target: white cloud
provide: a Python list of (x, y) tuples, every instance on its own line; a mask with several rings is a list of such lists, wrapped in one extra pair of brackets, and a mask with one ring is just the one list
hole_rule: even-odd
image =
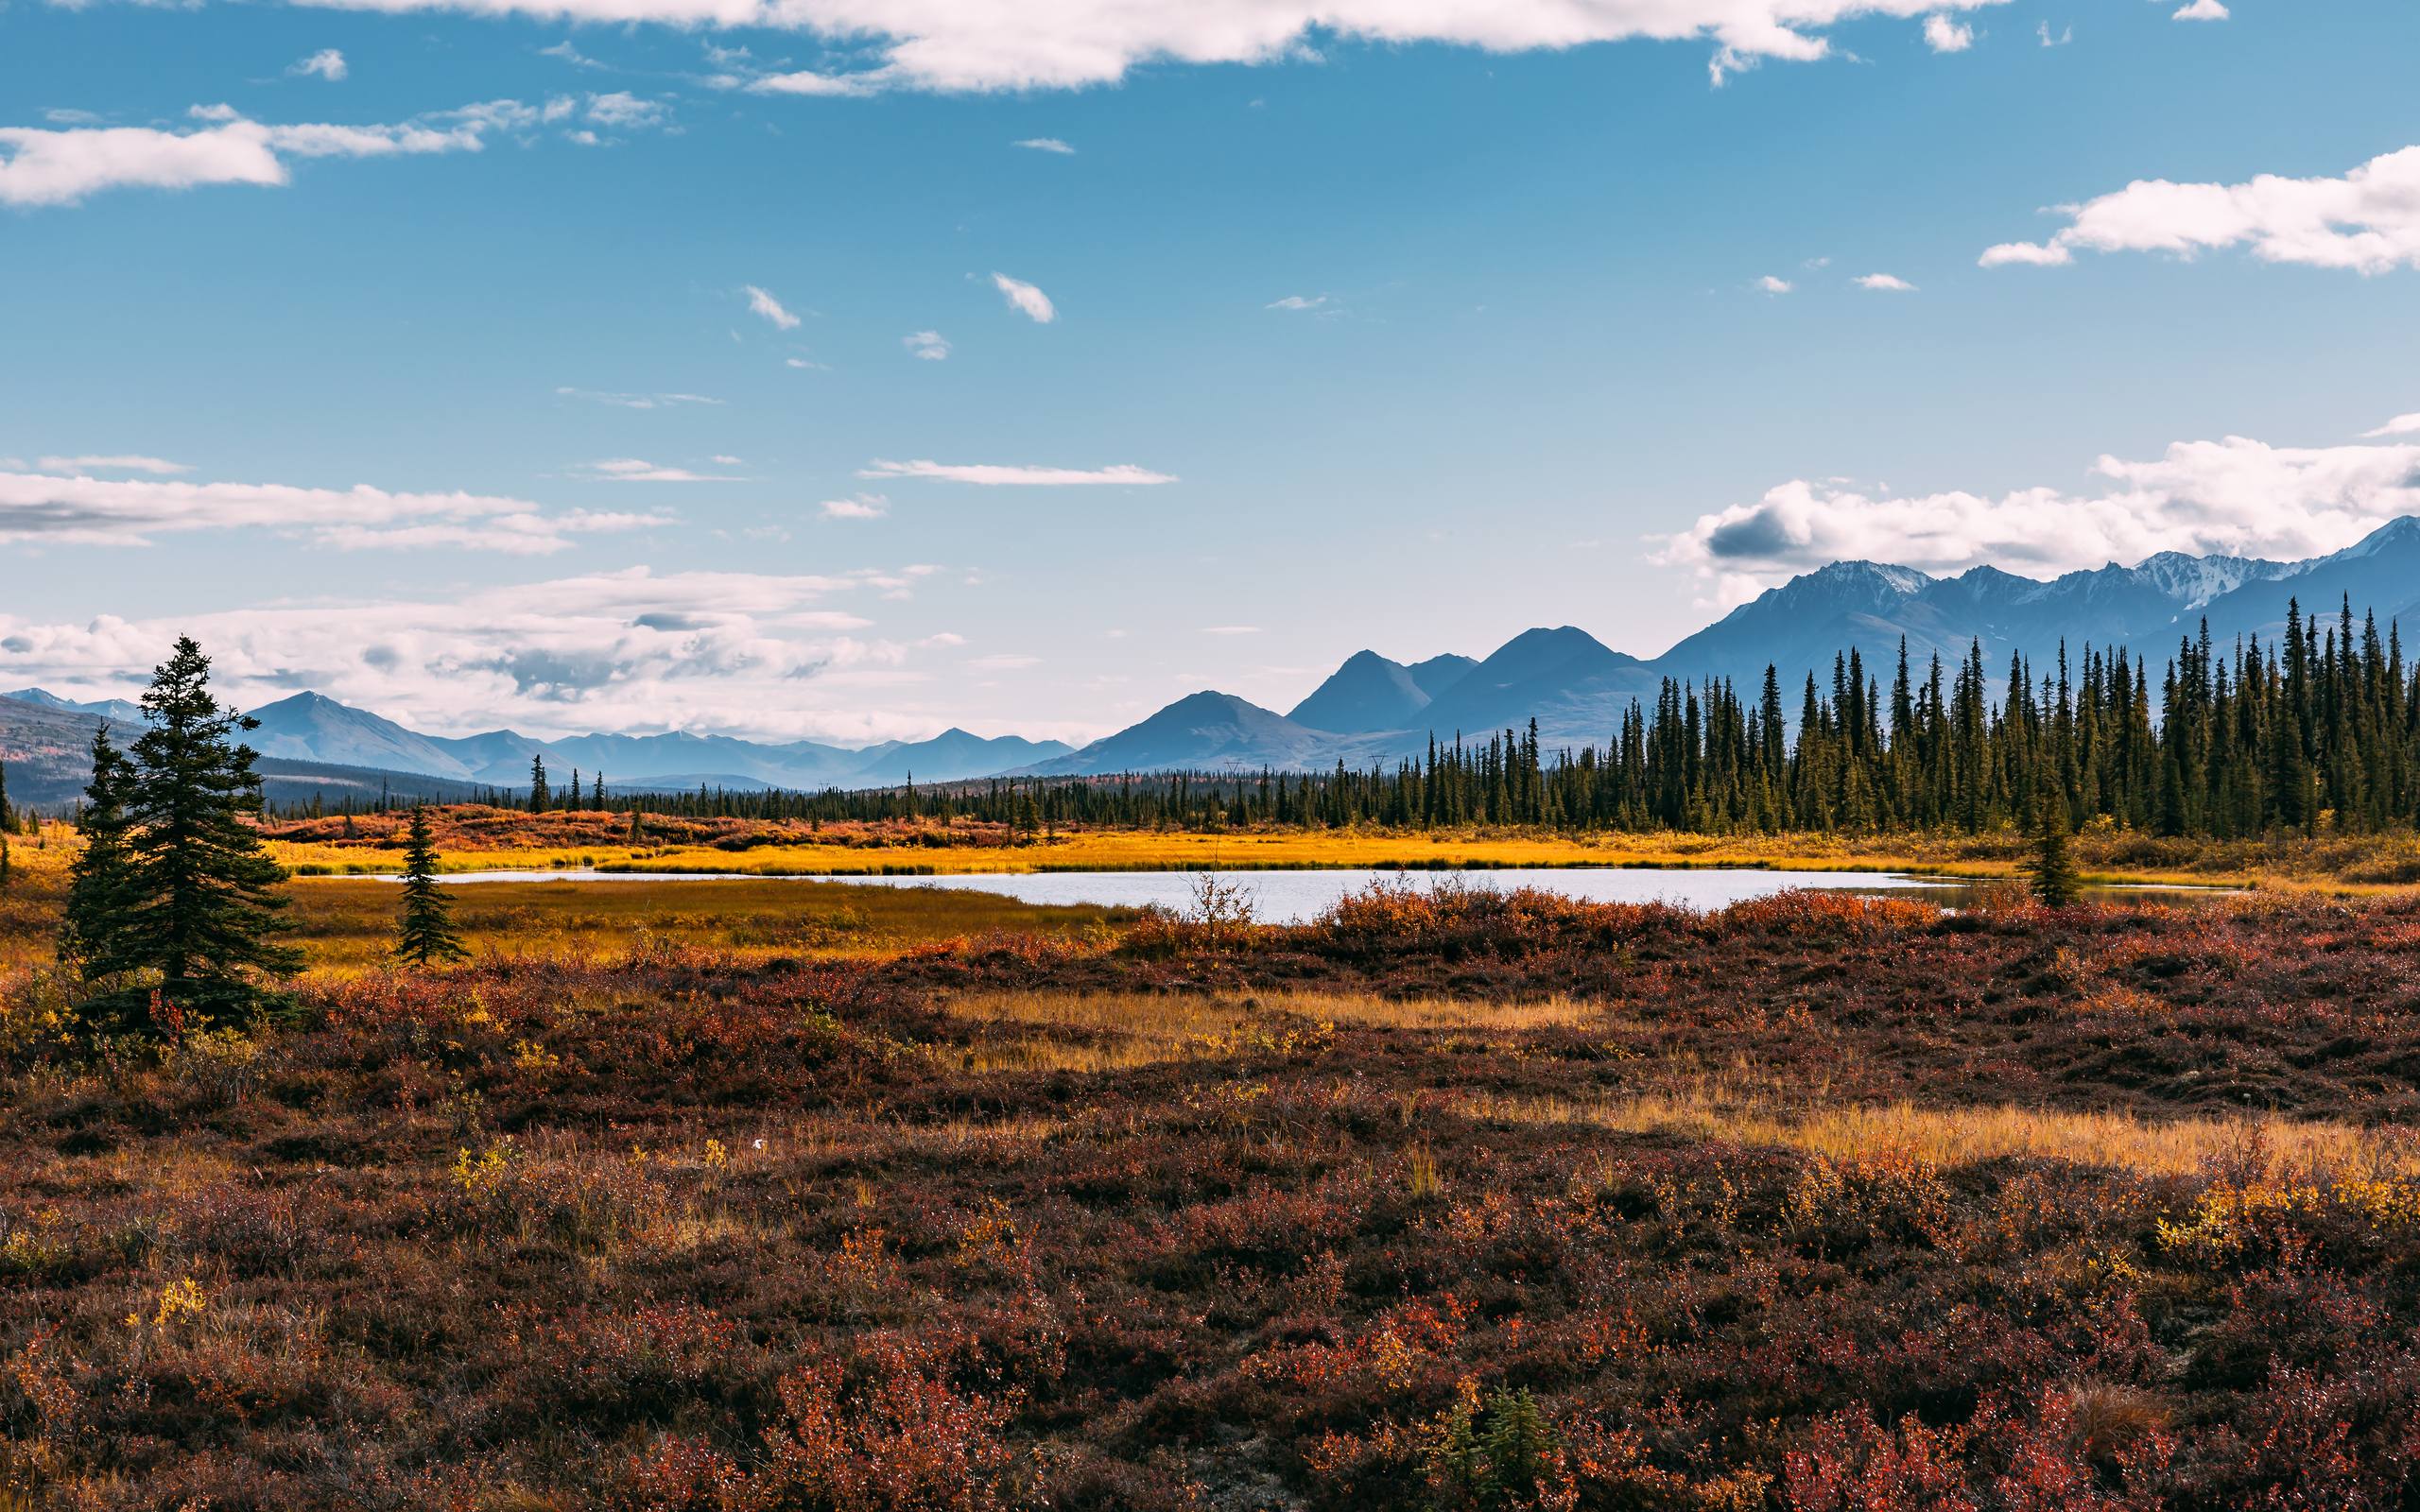
[(349, 67), (344, 55), (338, 49), (327, 48), (317, 52), (288, 67), (287, 74), (298, 77), (316, 77), (332, 83), (342, 81), (348, 77)]
[(2402, 266), (2420, 267), (2420, 146), (2376, 157), (2340, 178), (2291, 179), (2263, 174), (2237, 185), (2141, 180), (2086, 202), (2055, 207), (2072, 222), (2042, 244), (2010, 243), (1991, 247), (1979, 259), (1982, 266), (2069, 264), (2077, 250), (2164, 252), (2188, 260), (2202, 251), (2244, 246), (2262, 261), (2378, 274)]
[(1868, 290), (1889, 292), (1915, 292), (1917, 287), (1902, 279), (1887, 273), (1875, 273), (1858, 277), (1855, 282), (1860, 287)]
[(885, 495), (861, 492), (849, 498), (823, 501), (820, 507), (823, 518), (844, 520), (867, 520), (882, 518), (889, 513), (890, 502)]
[(337, 0), (354, 8), (391, 11), (441, 10), (605, 24), (654, 22), (685, 27), (786, 26), (861, 52), (865, 64), (855, 69), (750, 75), (745, 61), (723, 63), (729, 87), (809, 95), (864, 95), (890, 90), (987, 92), (1078, 88), (1116, 83), (1143, 63), (1266, 63), (1301, 58), (1331, 41), (1377, 44), (1440, 43), (1506, 53), (1637, 40), (1703, 42), (1713, 46), (1716, 77), (1766, 60), (1807, 61), (1833, 56), (1829, 28), (1864, 18), (1911, 19), (1973, 11), (1996, 0), (1514, 0), (1449, 4), (1429, 0), (1189, 0), (1185, 3), (1113, 4), (1098, 0), (1029, 0), (1011, 6), (982, 0)]
[(971, 669), (980, 671), (1004, 671), (1028, 669), (1040, 664), (1041, 658), (1023, 654), (993, 654), (967, 659), (964, 664)]
[(1214, 636), (1228, 637), (1253, 635), (1261, 633), (1261, 627), (1248, 625), (1221, 625), (1202, 627), (1201, 633)]
[(594, 70), (608, 70), (610, 65), (581, 54), (567, 38), (562, 42), (537, 50), (540, 56), (554, 58), (579, 68)]
[(688, 405), (721, 405), (725, 401), (706, 396), (683, 393), (633, 393), (592, 390), (574, 387), (558, 387), (557, 395), (611, 406), (645, 410)]
[(1967, 51), (1973, 44), (1976, 36), (1971, 26), (1960, 23), (1945, 14), (1936, 13), (1926, 17), (1922, 33), (1927, 44), (1936, 53), (1954, 53)]
[(2378, 438), (2410, 435), (2420, 435), (2420, 412), (2396, 416), (2378, 428), (2363, 433), (2364, 438)]
[(909, 647), (863, 635), (869, 620), (841, 606), (866, 589), (855, 576), (703, 572), (663, 574), (638, 569), (475, 589), (457, 595), (387, 599), (354, 593), (150, 621), (104, 615), (78, 624), (43, 623), (0, 611), (0, 687), (37, 682), (104, 689), (141, 680), (179, 633), (193, 633), (213, 657), (216, 687), (241, 707), (256, 707), (305, 686), (424, 730), (458, 734), (509, 726), (543, 735), (600, 730), (725, 731), (766, 738), (865, 738), (928, 733), (929, 715), (907, 713), (887, 697), (874, 713), (849, 708), (847, 689), (901, 676)]
[(1046, 295), (1035, 285), (995, 271), (992, 276), (994, 284), (1011, 306), (1038, 323), (1052, 323), (1056, 318), (1055, 306)]
[(2046, 21), (2037, 24), (2037, 34), (2041, 47), (2050, 48), (2066, 45), (2073, 42), (2073, 29), (2070, 24), (2054, 36)]
[(1757, 279), (1756, 287), (1766, 293), (1772, 295), (1784, 295), (1793, 292), (1794, 284), (1789, 282), (1772, 275), (1767, 275)]
[(1061, 139), (1050, 137), (1038, 137), (1014, 141), (1011, 146), (1023, 148), (1059, 155), (1075, 155), (1076, 149)]
[(625, 457), (599, 460), (583, 465), (582, 475), (596, 481), (699, 483), (746, 481), (733, 476), (699, 473), (683, 468), (661, 465), (642, 459)]
[(179, 189), (225, 184), (281, 186), (290, 181), (289, 158), (379, 157), (481, 150), (488, 132), (527, 126), (535, 112), (515, 101), (493, 101), (390, 125), (264, 124), (242, 117), (227, 106), (197, 106), (188, 113), (210, 125), (189, 131), (121, 127), (43, 129), (0, 127), (0, 203), (26, 206), (73, 204), (96, 192), (130, 187)]
[(2040, 486), (1996, 497), (1960, 491), (1916, 496), (1876, 496), (1838, 483), (1798, 479), (1777, 486), (1755, 501), (1703, 516), (1688, 529), (1665, 539), (1656, 559), (1725, 583), (1727, 598), (1742, 598), (1789, 574), (1841, 559), (1873, 559), (1940, 573), (1983, 564), (2046, 575), (2140, 559), (2165, 550), (2294, 558), (2342, 549), (2397, 515), (2420, 513), (2420, 445), (2342, 446), (2296, 450), (2231, 436), (2221, 441), (2175, 442), (2156, 460), (2130, 461), (2104, 455), (2093, 467), (2102, 485), (2083, 493)]
[(538, 504), (514, 498), (469, 494), (392, 492), (362, 485), (336, 490), (262, 484), (163, 482), (0, 472), (0, 541), (62, 545), (146, 546), (162, 536), (209, 530), (262, 529), (340, 549), (450, 546), (521, 555), (547, 554), (567, 548), (576, 535), (644, 528), (673, 523), (668, 515), (568, 511), (549, 514)]
[(774, 296), (764, 288), (751, 284), (742, 286), (752, 312), (780, 330), (794, 330), (802, 323), (800, 318), (793, 314)]
[(135, 472), (164, 476), (180, 474), (194, 471), (190, 466), (150, 456), (135, 455), (86, 455), (66, 456), (49, 455), (39, 457), (37, 465), (45, 472)]
[(946, 465), (928, 460), (894, 461), (876, 459), (858, 472), (858, 476), (871, 479), (892, 478), (928, 479), (983, 486), (1027, 486), (1160, 485), (1177, 482), (1176, 477), (1130, 465), (1117, 465), (1096, 470), (1083, 470), (1006, 465)]
[(965, 637), (955, 632), (942, 631), (923, 638), (913, 644), (918, 647), (935, 649), (961, 647), (968, 644)]
[(1313, 297), (1290, 295), (1270, 302), (1264, 307), (1268, 309), (1300, 312), (1316, 311), (1329, 304), (1329, 296), (1323, 293)]
[(592, 123), (611, 129), (642, 130), (662, 127), (666, 121), (666, 108), (659, 101), (644, 99), (626, 92), (588, 95), (585, 117)]
[(915, 357), (923, 360), (941, 361), (947, 358), (952, 349), (951, 343), (937, 331), (926, 330), (913, 333), (902, 338), (903, 344)]
[(2172, 20), (2181, 22), (2189, 21), (2202, 22), (2229, 20), (2230, 13), (2226, 6), (2219, 0), (2192, 0), (2172, 13)]

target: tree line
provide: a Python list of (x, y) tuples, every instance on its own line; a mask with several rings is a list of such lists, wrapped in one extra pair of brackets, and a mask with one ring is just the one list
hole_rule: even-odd
[(1828, 683), (1810, 674), (1790, 699), (1770, 665), (1758, 688), (1666, 679), (1652, 701), (1633, 699), (1604, 745), (1548, 747), (1535, 727), (1429, 741), (1423, 756), (1361, 768), (991, 780), (854, 791), (724, 790), (609, 797), (598, 785), (569, 799), (535, 781), (528, 795), (497, 795), (507, 805), (819, 822), (972, 818), (1038, 834), (1073, 825), (1183, 829), (1525, 826), (1562, 830), (1732, 833), (2035, 828), (2047, 807), (2076, 828), (2097, 819), (2158, 834), (2235, 837), (2321, 826), (2375, 831), (2420, 823), (2420, 669), (2407, 666), (2396, 627), (2355, 616), (2347, 599), (2330, 624), (2290, 601), (2282, 635), (2214, 645), (2205, 623), (2153, 672), (2128, 647), (2059, 649), (2048, 666), (2014, 653), (1996, 682), (1978, 643), (1953, 667), (1936, 654), (1916, 665), (1903, 642), (1886, 678), (1853, 648), (1835, 657)]

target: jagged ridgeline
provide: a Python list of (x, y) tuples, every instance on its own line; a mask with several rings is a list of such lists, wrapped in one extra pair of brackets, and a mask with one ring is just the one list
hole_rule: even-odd
[(1547, 748), (1530, 727), (1432, 742), (1424, 757), (1321, 773), (1164, 773), (1104, 778), (999, 780), (938, 787), (817, 794), (708, 792), (646, 801), (661, 811), (836, 820), (968, 816), (1036, 831), (1069, 824), (1455, 827), (1480, 824), (1712, 833), (1990, 828), (2035, 823), (2046, 795), (2064, 801), (2074, 825), (2100, 818), (2152, 833), (2232, 837), (2317, 824), (2379, 830), (2420, 820), (2420, 679), (2406, 665), (2397, 632), (2345, 604), (2329, 623), (2290, 603), (2282, 635), (2214, 645), (2205, 627), (2165, 659), (2155, 680), (2144, 658), (2124, 647), (2061, 649), (2047, 667), (2016, 654), (2004, 669), (1987, 668), (1978, 644), (1954, 667), (1936, 656), (1876, 669), (1855, 649), (1835, 657), (1828, 684), (1814, 676), (1787, 693), (1770, 667), (1759, 689), (1667, 679), (1652, 703), (1633, 700), (1606, 744)]

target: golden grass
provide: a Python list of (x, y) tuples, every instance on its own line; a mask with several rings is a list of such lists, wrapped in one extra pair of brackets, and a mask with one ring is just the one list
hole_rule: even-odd
[(1582, 1103), (1553, 1098), (1477, 1098), (1461, 1106), (1471, 1117), (1512, 1123), (1564, 1124), (1631, 1134), (1657, 1133), (1801, 1150), (1838, 1159), (1897, 1151), (1946, 1169), (2001, 1158), (2038, 1158), (2164, 1176), (2194, 1176), (2252, 1151), (2269, 1174), (2420, 1177), (2420, 1144), (2404, 1132), (2259, 1114), (2148, 1119), (2123, 1112), (2076, 1112), (2007, 1106), (1928, 1108), (1904, 1102), (1871, 1105), (1795, 1105), (1769, 1098), (1732, 1099), (1702, 1089)]
[(1305, 1052), (1317, 1049), (1333, 1027), (1416, 1030), (1482, 1029), (1505, 1035), (1608, 1021), (1603, 1007), (1559, 998), (1511, 1005), (1436, 999), (1392, 1001), (1371, 994), (1330, 992), (1268, 993), (1256, 997), (1026, 990), (962, 994), (939, 1005), (950, 1017), (1003, 1030), (966, 1052), (965, 1066), (979, 1071), (1115, 1072), (1179, 1060), (1221, 1058), (1247, 1051)]
[[(902, 832), (901, 843), (783, 842), (733, 850), (707, 845), (625, 846), (600, 843), (448, 850), (440, 864), (446, 871), (595, 869), (612, 872), (735, 873), (758, 876), (967, 874), (997, 872), (1502, 868), (1764, 868), (1817, 872), (1912, 871), (1979, 880), (2013, 880), (2031, 852), (2025, 837), (2012, 827), (1985, 833), (1699, 835), (1665, 833), (1569, 835), (1515, 830), (1392, 833), (1374, 830), (1236, 832), (1219, 834), (1148, 831), (1075, 831), (1023, 845), (944, 842), (943, 831)], [(2344, 835), (2234, 842), (2159, 839), (2101, 825), (2077, 835), (2074, 853), (2086, 881), (2373, 892), (2420, 881), (2420, 836)], [(400, 868), (399, 851), (371, 845), (274, 840), (269, 848), (282, 863), (305, 874), (343, 876), (392, 872)]]
[[(473, 954), (610, 956), (655, 938), (724, 950), (748, 957), (819, 955), (875, 956), (966, 935), (1006, 930), (1073, 938), (1106, 931), (1132, 913), (1096, 907), (1030, 905), (994, 895), (769, 879), (759, 880), (483, 883), (453, 888), (456, 923)], [(301, 878), (289, 885), (296, 936), (315, 970), (347, 971), (376, 965), (391, 948), (398, 892), (391, 884), (369, 880)]]

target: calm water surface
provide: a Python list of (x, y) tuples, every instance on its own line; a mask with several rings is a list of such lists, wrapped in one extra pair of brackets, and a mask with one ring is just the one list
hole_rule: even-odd
[[(1421, 889), (1446, 886), (1544, 890), (1588, 902), (1661, 902), (1696, 909), (1714, 909), (1795, 888), (1908, 898), (1949, 907), (1971, 906), (1996, 885), (1917, 874), (1790, 871), (1765, 869), (1550, 868), (1474, 868), (1457, 871), (1353, 869), (1242, 871), (1225, 875), (1252, 900), (1255, 918), (1264, 922), (1293, 923), (1310, 920), (1346, 896), (1379, 883)], [(444, 875), (445, 885), (499, 882), (596, 883), (631, 882), (794, 881), (985, 892), (1040, 905), (1157, 906), (1182, 912), (1193, 905), (1201, 873), (1125, 871), (892, 876), (848, 875), (768, 878), (745, 874), (615, 872), (568, 869), (468, 872)], [(2219, 894), (2217, 889), (2140, 886), (2087, 889), (2087, 895), (2104, 901), (2181, 902)]]

